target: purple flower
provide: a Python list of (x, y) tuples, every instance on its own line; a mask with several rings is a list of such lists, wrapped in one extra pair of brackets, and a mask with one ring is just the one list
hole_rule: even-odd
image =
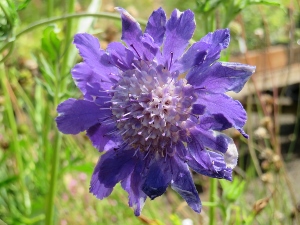
[[(201, 204), (189, 167), (198, 173), (215, 178), (232, 180), (232, 169), (236, 166), (238, 154), (233, 139), (219, 132), (232, 127), (240, 131), (243, 136), (248, 137), (242, 129), (246, 121), (246, 113), (241, 104), (223, 93), (230, 91), (239, 92), (254, 71), (254, 67), (236, 63), (218, 62), (220, 52), (228, 46), (230, 37), (228, 29), (218, 30), (207, 35), (187, 49), (189, 42), (195, 30), (194, 14), (189, 10), (182, 12), (175, 9), (168, 21), (162, 8), (154, 11), (150, 17), (144, 33), (137, 22), (128, 12), (121, 8), (117, 8), (122, 17), (122, 38), (126, 46), (118, 42), (111, 42), (105, 51), (101, 49), (98, 40), (90, 34), (76, 34), (74, 42), (84, 60), (72, 69), (73, 78), (84, 96), (83, 100), (69, 99), (60, 104), (57, 109), (59, 115), (56, 119), (58, 129), (65, 134), (76, 134), (85, 130), (95, 147), (100, 151), (105, 151), (96, 165), (91, 181), (90, 190), (97, 198), (102, 199), (110, 195), (115, 185), (119, 182), (129, 195), (129, 205), (134, 208), (135, 215), (139, 216), (147, 196), (153, 199), (163, 194), (169, 185), (182, 196), (194, 211), (200, 212)], [(182, 74), (186, 74), (186, 78), (178, 78)]]

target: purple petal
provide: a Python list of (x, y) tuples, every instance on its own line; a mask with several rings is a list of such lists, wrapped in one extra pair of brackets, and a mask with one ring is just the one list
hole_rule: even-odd
[(211, 93), (204, 91), (199, 91), (198, 93), (199, 95), (196, 104), (201, 104), (206, 106), (206, 113), (201, 122), (200, 121), (200, 126), (204, 129), (223, 130), (232, 127), (234, 127), (240, 131), (245, 124), (247, 119), (246, 113), (243, 107), (239, 101), (233, 99), (225, 94), (221, 94)]
[(209, 176), (221, 179), (226, 179), (230, 181), (232, 180), (232, 168), (228, 167), (225, 162), (224, 156), (218, 153), (214, 152), (208, 151), (208, 155), (209, 154), (214, 167), (214, 171), (210, 171), (213, 172)]
[(58, 105), (57, 109), (58, 115), (56, 119), (57, 126), (60, 131), (66, 134), (76, 134), (87, 129), (95, 124), (97, 124), (100, 118), (107, 116), (110, 112), (110, 110), (101, 110), (99, 106), (92, 102), (84, 100), (69, 99)]
[(121, 181), (130, 175), (133, 170), (135, 165), (137, 162), (137, 158), (133, 156), (135, 151), (131, 149), (131, 150), (112, 151), (108, 151), (108, 152), (101, 156), (99, 171), (98, 180), (99, 178), (100, 183), (103, 183), (106, 188), (111, 188), (115, 186), (119, 181)]
[[(121, 15), (122, 23), (122, 35), (121, 39), (125, 42), (128, 47), (133, 49), (133, 51), (137, 57), (141, 56), (142, 57), (144, 50), (144, 48), (141, 42), (142, 32), (142, 31), (139, 24), (125, 9), (118, 7), (114, 8), (119, 11)], [(135, 51), (135, 49), (138, 53), (138, 56)]]
[(97, 88), (99, 88), (97, 91), (97, 95), (95, 96), (100, 96), (100, 94), (99, 89), (104, 90), (108, 90), (112, 87), (111, 86), (117, 81), (108, 75), (104, 82), (102, 75), (101, 76), (93, 71), (86, 63), (79, 63), (75, 65), (75, 66), (71, 71), (74, 80), (76, 84), (76, 85), (87, 99), (92, 100), (93, 98), (87, 96), (91, 96), (91, 93), (87, 93), (89, 92), (87, 91), (92, 89), (87, 86), (91, 86), (93, 84), (98, 83)]
[(142, 36), (141, 41), (143, 45), (144, 49), (146, 49), (143, 54), (143, 58), (147, 60), (148, 61), (152, 61), (157, 54), (161, 54), (160, 52), (159, 45), (155, 44), (153, 38), (148, 34), (146, 33)]
[(189, 152), (187, 153), (190, 153), (186, 156), (187, 162), (187, 163), (195, 172), (208, 176), (215, 178), (218, 178), (231, 179), (231, 175), (232, 169), (227, 167), (223, 154), (206, 150), (207, 149), (200, 149), (199, 147), (199, 143), (203, 144), (201, 139), (199, 138), (200, 136), (198, 132), (194, 130), (191, 130), (191, 140), (187, 144)]
[(193, 135), (199, 140), (203, 143), (204, 147), (210, 149), (210, 150), (219, 152), (224, 154), (227, 151), (228, 147), (228, 137), (224, 134), (210, 130), (206, 130), (202, 129), (199, 125), (199, 127), (195, 127), (193, 130)]
[(163, 51), (163, 57), (165, 61), (161, 63), (163, 64), (167, 63), (171, 61), (171, 54), (173, 54), (172, 61), (175, 61), (181, 56), (188, 45), (189, 41), (193, 35), (195, 28), (195, 24), (194, 15), (191, 10), (187, 10), (181, 13), (179, 10), (175, 9), (171, 14), (171, 18), (167, 21), (166, 28), (166, 38), (164, 42)]
[(109, 44), (107, 48), (107, 52), (108, 52), (112, 62), (114, 63), (114, 65), (123, 71), (133, 69), (132, 63), (134, 58), (134, 54), (122, 44), (118, 42), (113, 42)]
[(220, 131), (225, 130), (232, 127), (232, 125), (226, 118), (222, 113), (216, 113), (212, 115), (206, 115), (201, 117), (200, 127), (205, 130), (209, 130), (211, 129)]
[(133, 207), (135, 215), (135, 216), (139, 216), (144, 205), (146, 200), (147, 196), (142, 190), (142, 184), (144, 180), (142, 176), (145, 165), (143, 160), (140, 160), (136, 165), (131, 175), (126, 179), (122, 182), (122, 187), (128, 192), (129, 196), (129, 207)]
[(193, 133), (194, 137), (202, 143), (206, 149), (208, 149), (210, 152), (214, 152), (218, 154), (220, 153), (224, 156), (224, 160), (226, 165), (226, 167), (233, 169), (236, 165), (237, 164), (238, 154), (236, 146), (234, 142), (231, 138), (226, 135), (222, 133), (210, 130), (205, 130), (198, 126), (193, 129)]
[(199, 163), (203, 169), (208, 170), (212, 170), (213, 168), (210, 158), (207, 152), (204, 148), (203, 144), (199, 138), (198, 140), (196, 135), (195, 137), (194, 134), (191, 134), (187, 143), (187, 147), (189, 155)]
[(149, 18), (145, 31), (145, 33), (149, 34), (153, 39), (156, 44), (160, 46), (162, 44), (166, 28), (165, 26), (166, 22), (166, 15), (163, 9), (161, 8), (160, 8), (155, 11), (153, 11), (153, 12)]
[(72, 76), (75, 82), (77, 87), (80, 89), (83, 94), (86, 94), (86, 85), (89, 83), (101, 82), (101, 76), (98, 76), (98, 74), (94, 73), (86, 63), (78, 63), (80, 64), (76, 64), (74, 68), (71, 70)]
[(191, 113), (192, 112), (194, 114), (199, 115), (203, 115), (205, 111), (205, 106), (200, 104), (193, 104), (192, 109)]
[(181, 195), (192, 209), (196, 212), (200, 213), (201, 209), (201, 202), (198, 193), (196, 189), (190, 172), (186, 163), (185, 163), (177, 157), (173, 157), (172, 165), (173, 177), (171, 185), (172, 189), (173, 189)]
[(209, 47), (208, 44), (207, 44), (200, 41), (195, 43), (194, 43), (182, 57), (172, 65), (172, 70), (177, 70), (180, 72), (178, 73), (183, 73), (193, 68), (194, 67), (199, 68), (197, 67), (201, 66), (207, 56), (207, 48)]
[[(100, 83), (87, 83), (86, 88), (86, 93), (84, 96), (84, 98), (90, 101), (92, 101), (96, 104), (104, 108), (108, 108), (111, 106), (111, 102), (110, 101), (112, 97), (106, 92), (105, 92)], [(107, 83), (108, 82), (103, 82), (102, 85), (103, 87), (103, 83)]]
[(104, 122), (103, 124), (97, 124), (91, 127), (87, 130), (87, 135), (90, 139), (92, 142), (94, 147), (98, 149), (100, 152), (104, 151), (108, 151), (117, 148), (122, 142), (122, 141), (121, 137), (111, 134), (113, 135), (107, 135), (117, 129), (115, 124), (107, 124), (107, 126)]
[(172, 174), (170, 170), (170, 164), (169, 160), (164, 161), (166, 160), (162, 157), (157, 158), (159, 159), (154, 159), (152, 164), (150, 166), (148, 173), (146, 174), (146, 178), (144, 184), (143, 182), (142, 188), (143, 192), (153, 200), (157, 197), (162, 195), (166, 190), (166, 189), (170, 183), (172, 178)]
[(206, 48), (207, 55), (204, 62), (202, 66), (205, 67), (210, 65), (214, 62), (220, 58), (220, 52), (228, 47), (230, 40), (230, 31), (227, 27), (226, 29), (221, 29), (214, 32), (209, 33), (205, 36), (198, 42), (200, 42), (204, 43), (207, 47)]
[(90, 192), (98, 198), (102, 199), (108, 196), (112, 191), (114, 186), (120, 181), (124, 180), (129, 176), (133, 169), (136, 163), (136, 157), (133, 156), (134, 150), (124, 150), (120, 152), (109, 151), (102, 155), (95, 168), (93, 174), (90, 187)]
[(99, 199), (102, 199), (109, 196), (111, 193), (113, 189), (112, 187), (109, 188), (105, 187), (103, 183), (102, 184), (98, 178), (99, 176), (99, 171), (101, 164), (100, 165), (101, 158), (100, 158), (95, 168), (91, 179), (89, 191), (95, 196)]
[(211, 164), (213, 163), (219, 166), (216, 166), (212, 165), (211, 169), (207, 169), (205, 168), (193, 158), (190, 158), (187, 162), (188, 165), (191, 169), (200, 174), (214, 178), (232, 180), (232, 170), (231, 168), (227, 168), (225, 162), (224, 163), (224, 158), (222, 155), (212, 152), (208, 152), (208, 150), (206, 154), (210, 156)]
[(204, 88), (212, 92), (217, 93), (224, 93), (230, 91), (239, 92), (243, 87), (255, 70), (255, 66), (249, 66), (244, 64), (236, 63), (231, 63), (217, 62), (211, 66), (206, 70), (203, 71), (202, 68), (194, 69), (190, 71), (187, 77), (188, 82), (196, 88)]
[[(228, 47), (230, 40), (230, 33), (229, 29), (222, 29), (214, 32), (209, 33), (205, 36), (199, 41), (193, 44), (178, 62), (174, 63), (173, 69), (178, 69), (180, 73), (183, 73), (194, 67), (198, 68), (200, 66), (204, 70), (214, 62), (220, 58), (220, 52), (224, 49)], [(190, 76), (192, 75), (187, 75)]]
[(223, 30), (218, 30), (214, 32), (209, 33), (202, 38), (201, 40), (193, 44), (182, 57), (179, 61), (175, 63), (174, 67), (179, 69), (178, 70), (182, 73), (194, 67), (198, 67), (200, 66), (205, 68), (209, 66), (220, 58), (220, 54), (222, 50), (228, 47), (230, 39), (229, 29), (221, 29)]
[(108, 80), (107, 76), (111, 74), (116, 74), (118, 73), (118, 69), (112, 65), (108, 59), (108, 57), (104, 51), (100, 49), (100, 45), (98, 39), (91, 35), (86, 33), (82, 33), (84, 34), (76, 34), (74, 38), (74, 43), (79, 51), (80, 54), (84, 60), (84, 61), (91, 69), (93, 71), (98, 74), (101, 78), (103, 80)]
[(178, 141), (175, 146), (176, 150), (176, 154), (182, 159), (186, 159), (185, 158), (187, 154), (187, 151), (185, 145), (180, 141)]

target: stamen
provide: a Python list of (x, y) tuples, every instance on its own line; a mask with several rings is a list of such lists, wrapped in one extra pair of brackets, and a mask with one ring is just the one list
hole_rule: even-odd
[(131, 117), (127, 118), (123, 118), (116, 121), (118, 122), (121, 122), (131, 119)]
[(205, 90), (207, 88), (205, 87), (197, 87), (199, 88), (194, 88), (194, 90)]
[(120, 103), (120, 104), (124, 102), (113, 101), (115, 100), (111, 100), (109, 101), (104, 102), (104, 104), (111, 103), (116, 103), (114, 104)]
[(121, 137), (122, 136), (130, 130), (129, 129), (125, 130), (125, 131), (121, 133)]
[(149, 135), (147, 135), (149, 136), (145, 138), (145, 141), (147, 141), (150, 137), (151, 136), (153, 131), (151, 131)]
[(123, 142), (123, 143), (119, 148), (119, 149), (124, 150), (128, 145), (128, 143), (127, 142)]
[(103, 124), (106, 125), (114, 124), (115, 122), (115, 120), (111, 120), (111, 122), (107, 121), (104, 121)]
[(98, 110), (118, 110), (120, 108), (116, 108), (111, 107), (107, 108), (101, 108)]
[(169, 67), (169, 71), (171, 68), (173, 57), (173, 52), (170, 52), (171, 56), (170, 64)]
[(122, 89), (126, 90), (126, 88), (120, 85), (117, 86), (120, 87)]
[(146, 159), (150, 152), (150, 151), (149, 149), (143, 159), (144, 161)]
[(103, 135), (103, 137), (111, 135), (115, 133), (116, 133), (116, 131), (120, 130), (117, 128)]
[(97, 120), (100, 122), (104, 122), (104, 121), (113, 117), (115, 116), (111, 114), (111, 115), (106, 117), (100, 118)]
[(135, 48), (133, 44), (129, 45), (132, 47), (138, 56), (141, 61), (141, 58), (139, 54)]
[(112, 84), (116, 84), (111, 81), (100, 79), (101, 82), (111, 83)]
[(121, 77), (120, 74), (109, 73), (109, 75), (111, 75)]
[(114, 93), (118, 91), (116, 90), (106, 90), (102, 91), (100, 90), (97, 92), (104, 93)]
[(111, 96), (92, 96), (98, 99), (99, 98), (105, 98), (108, 99), (106, 98), (111, 99)]
[(136, 156), (136, 155), (140, 149), (138, 147), (133, 156), (133, 157)]
[(120, 70), (122, 71), (124, 70), (120, 68), (119, 65), (115, 64), (117, 63), (112, 63), (110, 62), (108, 63), (116, 67)]
[[(187, 99), (192, 93), (184, 92), (185, 88), (189, 88), (186, 81), (176, 81), (176, 77), (170, 76), (166, 76), (166, 71), (161, 71), (161, 66), (158, 66), (154, 63), (149, 63), (149, 70), (146, 65), (149, 62), (136, 60), (133, 64), (136, 68), (129, 72), (124, 73), (118, 82), (112, 89), (117, 91), (113, 95), (111, 100), (107, 99), (107, 103), (111, 101), (112, 105), (110, 108), (115, 116), (115, 121), (119, 130), (119, 134), (128, 147), (138, 149), (143, 153), (143, 158), (147, 161), (157, 154), (161, 157), (167, 158), (172, 156), (176, 153), (176, 149), (174, 149), (173, 142), (182, 141), (184, 137), (181, 137), (178, 133), (179, 129), (183, 132), (198, 123), (197, 116), (192, 114), (191, 112), (194, 99)], [(171, 52), (171, 58), (165, 69), (170, 69), (173, 63), (174, 52)], [(135, 47), (131, 45), (136, 53), (135, 58), (140, 57)], [(182, 104), (187, 100), (191, 104)]]

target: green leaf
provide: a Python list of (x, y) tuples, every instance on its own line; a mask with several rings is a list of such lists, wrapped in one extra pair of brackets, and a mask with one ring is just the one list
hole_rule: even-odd
[(19, 3), (17, 5), (17, 11), (19, 11), (25, 9), (27, 7), (31, 0), (21, 0), (23, 1), (19, 1)]
[(60, 51), (61, 41), (58, 39), (57, 34), (55, 31), (56, 27), (52, 25), (53, 26), (48, 26), (43, 32), (43, 36), (41, 40), (42, 43), (41, 44), (42, 49), (49, 58), (53, 61), (55, 61), (59, 59)]
[(201, 13), (208, 13), (216, 9), (221, 2), (222, 4), (222, 1), (220, 0), (198, 0), (196, 1), (197, 7), (197, 11)]
[(12, 183), (18, 179), (18, 176), (10, 176), (12, 177), (5, 178), (5, 179), (0, 181), (0, 188), (4, 187), (10, 184), (11, 183)]
[(222, 187), (223, 193), (223, 197), (229, 201), (231, 202), (235, 202), (238, 199), (245, 189), (245, 186), (246, 182), (237, 178), (236, 178), (231, 182), (229, 182), (225, 180), (220, 180), (220, 183)]
[(7, 1), (3, 1), (1, 0), (0, 3), (0, 43), (2, 40), (6, 40), (8, 37), (13, 36), (13, 29), (17, 22), (18, 16), (16, 10), (15, 4), (13, 2)]
[(49, 63), (42, 54), (39, 54), (36, 59), (38, 59), (37, 60), (39, 67), (40, 68), (44, 78), (48, 84), (52, 83), (51, 84), (55, 82), (55, 75), (53, 69)]

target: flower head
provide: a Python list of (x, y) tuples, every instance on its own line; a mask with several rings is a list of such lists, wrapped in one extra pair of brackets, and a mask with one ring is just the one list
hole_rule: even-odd
[[(246, 113), (241, 104), (223, 93), (230, 91), (239, 92), (254, 71), (254, 67), (236, 63), (218, 62), (220, 52), (228, 46), (230, 37), (228, 29), (218, 30), (207, 35), (187, 49), (189, 42), (195, 30), (194, 14), (189, 10), (182, 12), (175, 9), (168, 21), (162, 8), (154, 11), (150, 17), (144, 33), (137, 22), (128, 12), (121, 8), (117, 8), (122, 17), (122, 38), (126, 46), (118, 42), (111, 42), (105, 51), (101, 49), (98, 40), (90, 34), (76, 34), (74, 42), (84, 60), (72, 69), (73, 78), (84, 96), (83, 100), (69, 99), (60, 104), (57, 109), (59, 114), (56, 120), (58, 128), (62, 133), (75, 134), (85, 130), (95, 147), (100, 151), (105, 151), (96, 165), (91, 181), (90, 192), (100, 199), (109, 196), (118, 181), (129, 194), (129, 205), (134, 208), (135, 215), (139, 215), (147, 197), (153, 199), (163, 194), (169, 185), (182, 196), (194, 211), (201, 212), (201, 203), (190, 172), (189, 167), (198, 173), (212, 177), (232, 180), (232, 169), (236, 166), (238, 154), (233, 140), (219, 131), (233, 127), (240, 131), (243, 136), (248, 137), (242, 129), (246, 121)], [(185, 78), (180, 78), (182, 74), (186, 74)]]

